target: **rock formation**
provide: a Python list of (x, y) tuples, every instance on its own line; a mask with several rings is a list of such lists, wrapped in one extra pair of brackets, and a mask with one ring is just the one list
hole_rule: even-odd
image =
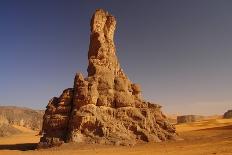
[(15, 125), (17, 126), (21, 126), (29, 129), (36, 130), (41, 130), (42, 128), (43, 117), (44, 111), (40, 110), (35, 110), (27, 108), (18, 107), (12, 106), (0, 106), (0, 126), (4, 124), (4, 125), (9, 126)]
[(183, 123), (189, 123), (199, 121), (204, 119), (204, 116), (194, 115), (185, 115), (181, 116), (177, 116), (177, 122), (178, 124)]
[(116, 26), (116, 22), (115, 17), (103, 10), (99, 9), (93, 14), (91, 21), (91, 28), (90, 43), (88, 55), (88, 77), (85, 78), (81, 73), (76, 74), (73, 88), (69, 88), (63, 91), (60, 97), (54, 97), (49, 101), (43, 120), (43, 136), (40, 141), (39, 147), (59, 145), (64, 142), (93, 143), (124, 145), (132, 145), (139, 142), (158, 142), (177, 138), (175, 127), (169, 123), (166, 117), (160, 110), (161, 106), (156, 104), (153, 104), (142, 99), (141, 94), (141, 89), (139, 85), (131, 82), (121, 68), (116, 55), (116, 50), (114, 42), (114, 33)]
[(232, 118), (232, 110), (228, 110), (228, 111), (224, 113), (223, 118), (227, 119)]
[(8, 124), (0, 124), (0, 137), (7, 137), (12, 135), (21, 133), (21, 131), (13, 126)]

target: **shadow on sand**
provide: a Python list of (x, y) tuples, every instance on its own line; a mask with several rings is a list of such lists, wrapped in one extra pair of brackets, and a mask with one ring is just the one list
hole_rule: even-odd
[(0, 145), (0, 150), (15, 150), (24, 151), (35, 150), (37, 146), (37, 143), (23, 143), (21, 144), (8, 144)]
[(200, 129), (197, 131), (211, 130), (231, 130), (232, 129), (232, 125), (225, 125), (227, 126), (215, 127), (204, 129)]

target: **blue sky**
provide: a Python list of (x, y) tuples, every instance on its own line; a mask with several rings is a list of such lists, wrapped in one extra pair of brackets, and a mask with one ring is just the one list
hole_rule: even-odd
[(104, 0), (95, 1), (89, 0), (5, 0), (1, 0), (0, 5), (0, 73), (0, 105), (14, 105), (42, 109), (46, 107), (48, 100), (54, 96), (59, 96), (63, 89), (72, 87), (75, 73), (80, 71), (86, 75), (90, 28), (89, 25), (92, 14), (98, 8), (103, 8), (113, 14), (117, 20), (117, 28), (115, 36), (115, 42), (119, 59), (122, 67), (132, 81), (141, 84), (144, 98), (161, 104), (166, 113), (191, 114), (221, 114), (232, 107), (232, 19), (232, 1), (228, 0), (219, 1), (215, 0), (172, 0), (114, 0), (110, 1)]

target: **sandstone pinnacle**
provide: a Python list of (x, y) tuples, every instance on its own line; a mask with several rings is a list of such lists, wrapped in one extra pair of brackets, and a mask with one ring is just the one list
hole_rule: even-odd
[(81, 73), (76, 74), (73, 87), (64, 90), (60, 97), (54, 97), (49, 101), (43, 120), (43, 136), (40, 141), (39, 147), (47, 146), (47, 147), (61, 144), (64, 142), (91, 143), (95, 143), (121, 145), (131, 145), (142, 142), (158, 142), (170, 139), (175, 139), (178, 137), (174, 126), (168, 122), (168, 120), (161, 110), (160, 111), (161, 106), (146, 101), (142, 98), (140, 85), (131, 82), (121, 68), (116, 54), (116, 50), (114, 42), (114, 34), (116, 27), (116, 18), (104, 10), (100, 9), (93, 14), (91, 21), (91, 27), (90, 42), (88, 56), (88, 76), (84, 77)]

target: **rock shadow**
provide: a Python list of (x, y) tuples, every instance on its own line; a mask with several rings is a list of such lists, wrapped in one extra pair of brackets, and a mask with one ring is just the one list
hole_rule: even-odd
[(0, 145), (0, 150), (15, 150), (24, 151), (35, 150), (37, 147), (37, 143), (23, 143), (21, 144), (6, 144)]

